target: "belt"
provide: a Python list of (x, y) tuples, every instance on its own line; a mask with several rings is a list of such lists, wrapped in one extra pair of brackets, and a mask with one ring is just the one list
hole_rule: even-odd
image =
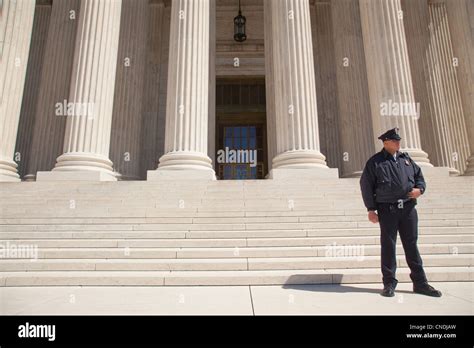
[(389, 210), (400, 209), (404, 209), (408, 202), (409, 203), (408, 205), (413, 204), (411, 203), (416, 204), (416, 200), (410, 199), (405, 199), (407, 200), (403, 200), (403, 204), (400, 207), (400, 203), (402, 203), (398, 201), (393, 203), (378, 203), (376, 204), (380, 207), (385, 207), (391, 209)]

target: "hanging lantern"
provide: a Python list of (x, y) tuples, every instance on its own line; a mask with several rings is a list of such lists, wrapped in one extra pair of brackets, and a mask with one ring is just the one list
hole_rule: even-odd
[(234, 19), (234, 40), (238, 42), (241, 42), (245, 41), (247, 37), (245, 31), (246, 17), (242, 15), (241, 11), (240, 0), (239, 1), (239, 11), (238, 15)]

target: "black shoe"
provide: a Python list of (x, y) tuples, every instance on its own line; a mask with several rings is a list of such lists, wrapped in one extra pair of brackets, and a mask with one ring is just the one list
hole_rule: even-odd
[(442, 293), (431, 286), (427, 283), (423, 283), (425, 284), (418, 285), (414, 285), (413, 290), (415, 293), (422, 294), (427, 296), (436, 297), (441, 297), (442, 295)]
[(395, 290), (393, 286), (391, 285), (386, 285), (388, 286), (384, 286), (384, 288), (382, 292), (381, 291), (381, 296), (388, 297), (393, 297), (395, 294)]

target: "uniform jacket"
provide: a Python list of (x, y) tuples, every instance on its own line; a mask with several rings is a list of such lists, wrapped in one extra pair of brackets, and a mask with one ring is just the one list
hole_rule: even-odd
[(396, 203), (400, 200), (409, 201), (407, 194), (414, 188), (419, 188), (424, 193), (426, 185), (421, 169), (410, 157), (406, 152), (397, 152), (396, 156), (396, 160), (384, 149), (370, 158), (367, 162), (360, 180), (360, 184), (364, 203), (368, 210), (377, 210), (377, 203)]

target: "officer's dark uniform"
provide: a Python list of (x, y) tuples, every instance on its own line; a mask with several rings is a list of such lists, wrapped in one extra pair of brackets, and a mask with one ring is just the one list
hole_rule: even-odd
[[(377, 210), (381, 231), (381, 263), (384, 287), (391, 286), (394, 290), (398, 282), (395, 277), (396, 267), (396, 247), (397, 231), (399, 231), (407, 262), (411, 272), (410, 276), (415, 287), (427, 285), (427, 280), (422, 264), (422, 260), (417, 247), (418, 227), (418, 216), (415, 208), (416, 200), (408, 198), (407, 194), (414, 188), (419, 188), (423, 194), (426, 188), (426, 184), (421, 169), (410, 157), (407, 153), (397, 152), (395, 158), (383, 148), (381, 151), (370, 158), (367, 162), (360, 180), (361, 189), (364, 203), (368, 210)], [(396, 129), (391, 129), (378, 138), (382, 140), (392, 139), (401, 140)]]

